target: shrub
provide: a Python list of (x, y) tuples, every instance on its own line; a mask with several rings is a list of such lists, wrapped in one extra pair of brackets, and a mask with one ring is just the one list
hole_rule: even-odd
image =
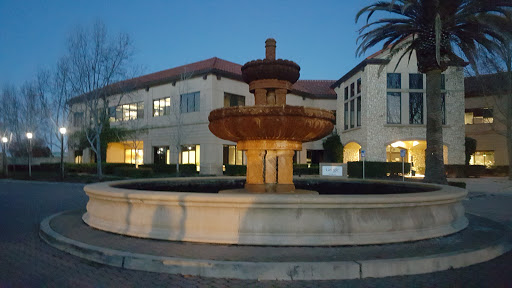
[(139, 167), (138, 169), (132, 166), (133, 167), (124, 167), (121, 166), (114, 168), (114, 175), (118, 176), (134, 178), (145, 178), (150, 177), (153, 175), (153, 171), (151, 168), (147, 168), (147, 167), (143, 168)]
[(483, 175), (484, 175), (486, 171), (486, 167), (482, 165), (455, 165), (451, 164), (453, 165), (445, 165), (445, 170), (447, 177), (454, 178), (479, 177)]
[[(396, 176), (401, 175), (402, 171), (402, 162), (383, 162), (369, 161), (365, 161), (365, 177), (370, 178), (384, 178), (389, 175), (390, 176)], [(363, 178), (362, 170), (363, 164), (362, 160), (357, 162), (348, 162), (347, 166), (348, 174), (350, 178)], [(406, 174), (410, 172), (410, 163), (404, 163), (404, 171)]]
[(140, 167), (151, 168), (155, 174), (176, 174), (176, 164), (145, 164), (143, 165), (138, 166)]
[(179, 175), (184, 176), (190, 176), (195, 175), (197, 174), (196, 165), (194, 164), (180, 164), (179, 167)]
[(128, 168), (130, 167), (135, 168), (135, 164), (123, 163), (103, 163), (102, 170), (104, 174), (113, 174), (117, 173), (114, 171), (118, 168), (123, 167)]
[(71, 163), (66, 163), (65, 168), (67, 173), (80, 173), (95, 174), (97, 173), (96, 164), (96, 163), (79, 164)]
[(247, 171), (247, 166), (245, 165), (225, 165), (225, 170), (223, 174), (225, 175), (232, 176), (245, 176)]
[(324, 149), (325, 161), (325, 162), (338, 163), (342, 163), (343, 161), (343, 146), (341, 142), (340, 138), (336, 131), (334, 131), (331, 135), (324, 139), (323, 143), (322, 144)]
[[(293, 174), (296, 175), (319, 175), (319, 164), (294, 164), (293, 167)], [(307, 166), (309, 165), (310, 167)]]

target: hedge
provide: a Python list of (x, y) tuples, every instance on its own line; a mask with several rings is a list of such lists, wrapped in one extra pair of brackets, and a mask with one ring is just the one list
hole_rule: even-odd
[(450, 165), (445, 165), (445, 172), (447, 176), (447, 177), (454, 178), (480, 177), (486, 174), (486, 167), (482, 165), (458, 165), (452, 164)]
[(319, 175), (319, 164), (295, 164), (293, 166), (293, 174), (296, 175)]
[(144, 178), (151, 177), (153, 174), (153, 170), (150, 168), (145, 168), (139, 167), (138, 169), (132, 166), (133, 167), (116, 167), (113, 174), (117, 176), (133, 178)]
[[(381, 162), (365, 161), (365, 177), (370, 178), (384, 178), (388, 176), (398, 176), (402, 174), (402, 162)], [(363, 161), (359, 161), (357, 162), (347, 162), (347, 172), (350, 178), (363, 178), (362, 169)], [(410, 163), (404, 163), (404, 170), (405, 174), (409, 173), (411, 169)]]
[(225, 165), (225, 170), (223, 174), (225, 175), (232, 176), (244, 176), (246, 175), (247, 167), (246, 165)]

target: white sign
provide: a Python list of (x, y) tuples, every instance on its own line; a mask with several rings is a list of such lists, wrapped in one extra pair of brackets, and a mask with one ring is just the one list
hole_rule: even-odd
[(401, 149), (400, 151), (400, 155), (401, 157), (405, 157), (406, 155), (406, 150), (405, 149)]
[(365, 150), (361, 150), (361, 157), (363, 157), (364, 159), (365, 155)]
[(343, 176), (342, 169), (343, 171), (342, 166), (322, 166), (321, 176)]

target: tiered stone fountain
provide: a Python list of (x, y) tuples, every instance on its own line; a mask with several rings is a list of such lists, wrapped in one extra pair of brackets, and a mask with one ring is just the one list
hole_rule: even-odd
[(179, 241), (252, 245), (315, 246), (376, 244), (419, 240), (447, 235), (464, 229), (468, 224), (461, 201), (468, 193), (463, 189), (439, 185), (353, 180), (338, 181), (321, 179), (310, 180), (330, 187), (325, 195), (295, 190), (292, 161), (294, 150), (301, 150), (303, 142), (319, 139), (327, 135), (333, 128), (334, 115), (326, 110), (286, 105), (286, 95), (299, 76), (299, 66), (291, 61), (275, 59), (275, 40), (266, 40), (266, 59), (248, 62), (242, 68), (243, 76), (255, 98), (255, 106), (222, 108), (212, 111), (209, 117), (211, 131), (220, 138), (237, 142), (238, 148), (246, 151), (248, 166), (245, 188), (234, 190), (229, 193), (204, 193), (220, 186), (215, 192), (239, 185), (231, 178), (178, 178), (134, 180), (92, 184), (85, 187), (89, 200), (83, 219), (88, 225), (98, 229), (131, 236)]
[(275, 39), (266, 39), (266, 59), (248, 62), (241, 68), (244, 81), (248, 83), (250, 92), (254, 94), (255, 106), (241, 106), (217, 109), (212, 111), (209, 116), (209, 128), (217, 137), (237, 143), (237, 149), (246, 151), (247, 163), (247, 175), (245, 188), (236, 192), (277, 193), (317, 193), (303, 190), (296, 191), (293, 182), (293, 158), (295, 150), (302, 151), (302, 143), (321, 139), (330, 133), (334, 127), (335, 116), (330, 111), (321, 109), (286, 105), (286, 95), (291, 90), (291, 86), (299, 79), (300, 66), (291, 61), (280, 59), (275, 60), (276, 44)]

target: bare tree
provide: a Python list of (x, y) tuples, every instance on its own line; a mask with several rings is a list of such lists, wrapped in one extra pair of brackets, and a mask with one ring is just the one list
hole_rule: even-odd
[(170, 134), (170, 145), (169, 149), (176, 151), (176, 173), (179, 173), (179, 160), (185, 134), (183, 116), (183, 112), (181, 99), (181, 95), (185, 94), (189, 92), (189, 84), (188, 82), (191, 78), (193, 73), (185, 70), (180, 75), (180, 80), (176, 82), (177, 88), (174, 93), (171, 94), (170, 99), (171, 103), (170, 104), (171, 111), (168, 115), (169, 123), (172, 128), (172, 132)]
[(131, 60), (133, 51), (131, 38), (126, 34), (121, 33), (116, 36), (110, 36), (104, 24), (97, 21), (90, 31), (79, 27), (68, 40), (67, 55), (62, 59), (67, 68), (67, 83), (71, 92), (75, 95), (79, 95), (77, 101), (79, 103), (78, 108), (84, 115), (83, 123), (86, 136), (92, 150), (96, 155), (98, 177), (102, 179), (102, 152), (100, 135), (108, 118), (107, 112), (109, 104), (107, 97), (116, 94), (123, 94), (124, 89), (128, 89), (121, 80), (127, 79), (130, 71), (129, 65)]

